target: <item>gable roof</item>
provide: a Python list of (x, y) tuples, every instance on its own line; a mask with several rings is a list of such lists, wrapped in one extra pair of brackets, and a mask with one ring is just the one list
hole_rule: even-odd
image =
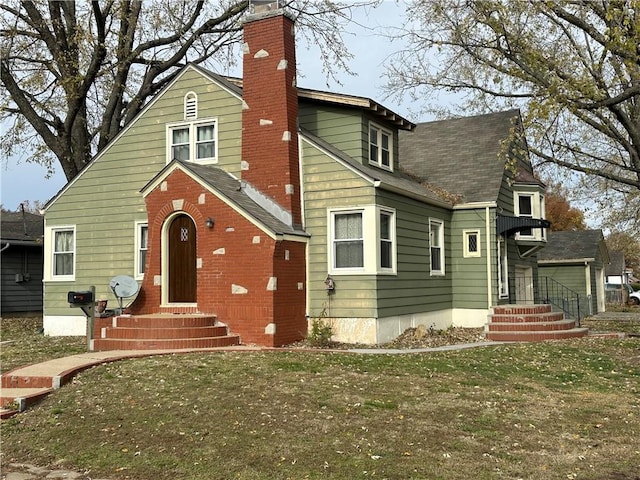
[(0, 229), (1, 241), (3, 244), (7, 243), (25, 245), (42, 245), (42, 239), (44, 231), (44, 219), (42, 215), (26, 212), (16, 212), (2, 211), (0, 218)]
[(610, 264), (606, 266), (605, 271), (605, 275), (610, 276), (619, 276), (623, 275), (626, 267), (625, 261), (624, 252), (620, 251), (610, 252)]
[(173, 171), (177, 168), (181, 169), (226, 203), (230, 205), (263, 230), (268, 229), (274, 236), (283, 235), (308, 236), (306, 232), (286, 224), (257, 203), (248, 195), (242, 187), (240, 180), (218, 167), (210, 165), (201, 165), (190, 162), (185, 162), (174, 159), (140, 190), (144, 197)]
[(444, 189), (453, 195), (460, 195), (462, 202), (496, 202), (505, 172), (505, 162), (499, 158), (502, 148), (502, 141), (508, 138), (514, 123), (520, 120), (519, 110), (510, 110), (501, 112), (417, 124), (414, 130), (410, 132), (399, 131), (399, 159), (401, 168), (412, 175)]
[(548, 233), (547, 245), (538, 254), (538, 262), (542, 263), (567, 262), (583, 262), (594, 261), (601, 255), (602, 260), (605, 265), (609, 263), (609, 256), (601, 229), (596, 230), (574, 231), (553, 231)]
[(401, 172), (393, 173), (358, 162), (328, 142), (304, 129), (300, 128), (300, 136), (326, 152), (362, 177), (368, 180), (374, 185), (389, 191), (401, 192), (403, 195), (412, 197), (433, 204), (449, 208), (453, 205), (449, 199), (432, 190), (415, 179)]

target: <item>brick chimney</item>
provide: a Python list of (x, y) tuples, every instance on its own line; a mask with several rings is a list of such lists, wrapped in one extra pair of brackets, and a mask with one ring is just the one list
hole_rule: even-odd
[(298, 101), (296, 83), (296, 70), (294, 21), (273, 3), (255, 1), (255, 11), (247, 17), (243, 26), (244, 40), (243, 54), (242, 181), (244, 191), (288, 225), (301, 225), (300, 183), (297, 126), (298, 114)]

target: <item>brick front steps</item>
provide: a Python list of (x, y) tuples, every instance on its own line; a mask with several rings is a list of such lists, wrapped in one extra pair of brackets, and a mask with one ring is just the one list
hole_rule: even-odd
[(563, 313), (553, 312), (551, 305), (506, 305), (493, 307), (493, 314), (489, 315), (489, 321), (486, 336), (487, 340), (502, 341), (532, 341), (555, 340), (583, 337), (587, 335), (589, 329), (576, 327), (574, 321), (565, 319)]
[(217, 323), (215, 315), (162, 313), (148, 315), (123, 315), (105, 319), (96, 319), (92, 347), (93, 351), (119, 350), (191, 349), (223, 347), (241, 344), (238, 335), (230, 335), (226, 326)]

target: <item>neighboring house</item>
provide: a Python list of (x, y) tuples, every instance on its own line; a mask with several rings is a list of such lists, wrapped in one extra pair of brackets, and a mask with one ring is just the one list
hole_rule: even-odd
[(44, 221), (43, 216), (22, 211), (18, 212), (2, 211), (0, 215), (0, 235), (1, 267), (0, 288), (1, 294), (0, 313), (4, 315), (14, 312), (39, 312), (43, 310), (43, 239)]
[(243, 80), (225, 78), (189, 64), (46, 207), (45, 303), (44, 324), (46, 334), (85, 334), (85, 320), (78, 309), (69, 309), (66, 292), (96, 286), (97, 297), (114, 298), (108, 284), (112, 276), (126, 274), (138, 280), (141, 289), (129, 308), (132, 314), (183, 313), (214, 314), (246, 343), (282, 345), (304, 337), (313, 318), (330, 321), (337, 340), (376, 343), (390, 340), (409, 327), (423, 324), (440, 328), (451, 326), (484, 326), (493, 305), (532, 301), (538, 276), (535, 252), (546, 243), (543, 186), (532, 174), (518, 110), (416, 125), (368, 98), (295, 88), (295, 49), (292, 20), (280, 10), (254, 13), (245, 20)]
[(610, 252), (610, 263), (605, 266), (605, 284), (618, 286), (620, 287), (629, 283), (629, 273), (626, 267), (624, 252), (618, 251)]
[[(609, 254), (602, 231), (598, 230), (549, 232), (547, 246), (538, 255), (540, 285), (547, 285), (548, 296), (562, 297), (568, 302), (580, 305), (582, 316), (605, 312), (605, 300), (604, 271), (610, 261)], [(579, 296), (579, 302), (573, 300)]]

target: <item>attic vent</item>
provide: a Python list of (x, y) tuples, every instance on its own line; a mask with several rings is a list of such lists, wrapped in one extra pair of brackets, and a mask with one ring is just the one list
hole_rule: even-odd
[(196, 119), (198, 115), (197, 106), (197, 96), (194, 92), (190, 92), (185, 95), (184, 104), (184, 116), (185, 120), (192, 119)]

